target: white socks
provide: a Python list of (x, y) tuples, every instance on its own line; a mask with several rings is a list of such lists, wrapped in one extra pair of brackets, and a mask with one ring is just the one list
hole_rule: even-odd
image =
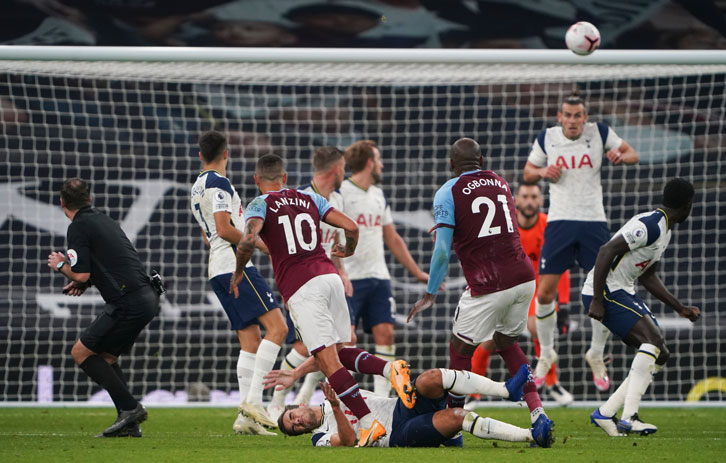
[(254, 372), (255, 360), (255, 354), (240, 350), (237, 365), (237, 374), (240, 397), (240, 403), (245, 402), (250, 387), (250, 383)]
[(304, 381), (298, 392), (297, 396), (295, 398), (293, 403), (294, 405), (309, 404), (312, 395), (318, 385), (319, 381), (325, 377), (321, 370), (316, 372), (308, 373), (305, 377)]
[(268, 340), (263, 339), (260, 344), (255, 355), (254, 370), (246, 399), (247, 403), (262, 404), (262, 396), (263, 390), (262, 381), (264, 376), (271, 371), (274, 366), (278, 354), (280, 349), (280, 346)]
[(493, 381), (487, 378), (468, 371), (445, 369), (439, 369), (442, 376), (442, 383), (444, 390), (457, 395), (465, 395), (477, 393), (492, 397), (503, 398), (508, 398), (509, 394), (504, 383)]
[(592, 329), (592, 335), (590, 347), (591, 353), (599, 358), (603, 358), (604, 354), (605, 345), (610, 335), (610, 330), (599, 321), (592, 318), (590, 318)]
[[(281, 363), (280, 370), (292, 370), (304, 362), (308, 358), (300, 354), (295, 349), (291, 349)], [(274, 390), (270, 403), (283, 408), (285, 404), (285, 398), (290, 388), (287, 388), (282, 390)]]
[[(373, 377), (374, 381), (374, 393), (381, 396), (386, 397), (390, 396), (391, 384), (388, 378), (383, 376), (376, 375)], [(389, 362), (395, 361), (395, 345), (381, 345), (375, 344), (375, 355), (380, 358)]]
[(661, 352), (655, 345), (643, 343), (640, 347), (633, 361), (628, 377), (628, 385), (623, 407), (622, 419), (629, 420), (633, 414), (638, 412), (641, 399), (651, 380), (652, 376), (655, 371), (655, 361)]
[(610, 417), (614, 416), (621, 407), (623, 406), (629, 382), (629, 377), (626, 377), (619, 387), (614, 391), (605, 403), (605, 404), (599, 407), (600, 412), (603, 416)]
[(541, 304), (536, 300), (535, 309), (535, 313), (536, 317), (535, 322), (537, 333), (541, 349), (541, 355), (554, 349), (554, 340), (557, 323), (557, 319), (554, 301), (548, 304)]
[(462, 430), (466, 431), (477, 437), (484, 439), (493, 439), (505, 441), (520, 442), (533, 441), (530, 430), (521, 428), (496, 420), (487, 417), (483, 418), (473, 412), (469, 412), (465, 417), (462, 426)]

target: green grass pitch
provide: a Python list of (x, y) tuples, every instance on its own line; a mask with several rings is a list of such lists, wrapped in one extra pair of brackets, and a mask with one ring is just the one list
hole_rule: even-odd
[[(142, 425), (143, 438), (98, 439), (94, 437), (115, 419), (115, 411), (110, 408), (0, 408), (0, 461), (4, 463), (15, 462), (46, 462), (61, 461), (107, 463), (118, 461), (131, 462), (164, 462), (168, 461), (211, 462), (221, 461), (270, 463), (275, 462), (303, 463), (327, 461), (331, 463), (360, 462), (435, 462), (439, 463), (544, 461), (591, 462), (666, 461), (683, 463), (702, 462), (720, 462), (726, 459), (726, 408), (669, 408), (641, 409), (641, 416), (660, 428), (656, 434), (646, 437), (611, 438), (589, 424), (590, 408), (552, 409), (547, 412), (556, 423), (556, 442), (552, 449), (529, 448), (526, 444), (478, 440), (465, 432), (465, 447), (461, 449), (440, 448), (436, 449), (318, 449), (311, 447), (309, 435), (292, 438), (276, 437), (236, 436), (230, 429), (235, 417), (235, 409), (172, 409), (151, 407), (149, 411), (149, 420)], [(514, 408), (478, 409), (480, 414), (523, 426), (528, 426), (528, 412)]]

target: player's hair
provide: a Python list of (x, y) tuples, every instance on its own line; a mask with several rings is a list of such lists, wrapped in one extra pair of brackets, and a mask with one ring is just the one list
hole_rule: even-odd
[(205, 162), (209, 163), (213, 162), (221, 156), (227, 148), (227, 141), (224, 135), (214, 130), (210, 130), (201, 135), (198, 142), (202, 156)]
[(60, 191), (60, 195), (65, 207), (69, 210), (74, 211), (91, 204), (90, 189), (88, 183), (79, 178), (70, 178), (65, 181), (62, 186)]
[(281, 157), (275, 154), (266, 154), (259, 158), (256, 165), (256, 174), (259, 180), (264, 181), (276, 181), (281, 179), (285, 173), (283, 161)]
[(341, 150), (334, 146), (324, 146), (316, 149), (313, 158), (313, 165), (315, 173), (327, 171), (345, 155)]
[(349, 146), (345, 151), (346, 163), (353, 174), (363, 170), (366, 167), (368, 159), (374, 159), (374, 149), (377, 148), (376, 142), (371, 140), (360, 140)]
[(520, 188), (526, 186), (536, 186), (540, 191), (541, 192), (542, 191), (542, 187), (540, 183), (538, 182), (533, 182), (527, 183), (522, 178), (516, 188), (515, 195), (518, 193)]
[(277, 422), (278, 428), (284, 435), (291, 436), (296, 436), (301, 435), (306, 433), (308, 431), (294, 431), (291, 429), (287, 429), (283, 424), (283, 420), (284, 416), (287, 411), (299, 408), (299, 405), (287, 405), (279, 416)]
[(685, 206), (691, 202), (695, 193), (693, 185), (683, 178), (674, 178), (667, 182), (664, 188), (662, 198), (662, 204), (668, 208), (679, 209)]
[(573, 93), (569, 95), (563, 100), (561, 105), (562, 107), (562, 104), (575, 105), (582, 105), (586, 113), (587, 111), (587, 107), (586, 107), (584, 99), (577, 92), (573, 92)]

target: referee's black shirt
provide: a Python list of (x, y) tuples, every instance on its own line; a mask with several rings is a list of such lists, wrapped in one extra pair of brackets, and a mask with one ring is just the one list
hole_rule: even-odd
[(117, 222), (91, 206), (87, 206), (78, 210), (67, 230), (68, 251), (67, 256), (74, 273), (90, 273), (90, 279), (97, 288), (106, 302), (116, 302), (125, 295), (150, 284), (148, 278), (137, 252)]

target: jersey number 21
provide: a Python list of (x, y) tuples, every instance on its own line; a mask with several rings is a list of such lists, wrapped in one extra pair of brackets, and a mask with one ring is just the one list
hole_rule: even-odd
[[(494, 220), (497, 210), (496, 204), (489, 197), (481, 196), (473, 200), (471, 205), (472, 213), (477, 214), (482, 212), (481, 208), (482, 204), (487, 206), (486, 215), (478, 237), (484, 237), (497, 235), (501, 233), (501, 226), (492, 227), (491, 225)], [(507, 197), (504, 195), (497, 195), (497, 201), (501, 203), (504, 214), (509, 234), (513, 232), (513, 225), (507, 204)]]

